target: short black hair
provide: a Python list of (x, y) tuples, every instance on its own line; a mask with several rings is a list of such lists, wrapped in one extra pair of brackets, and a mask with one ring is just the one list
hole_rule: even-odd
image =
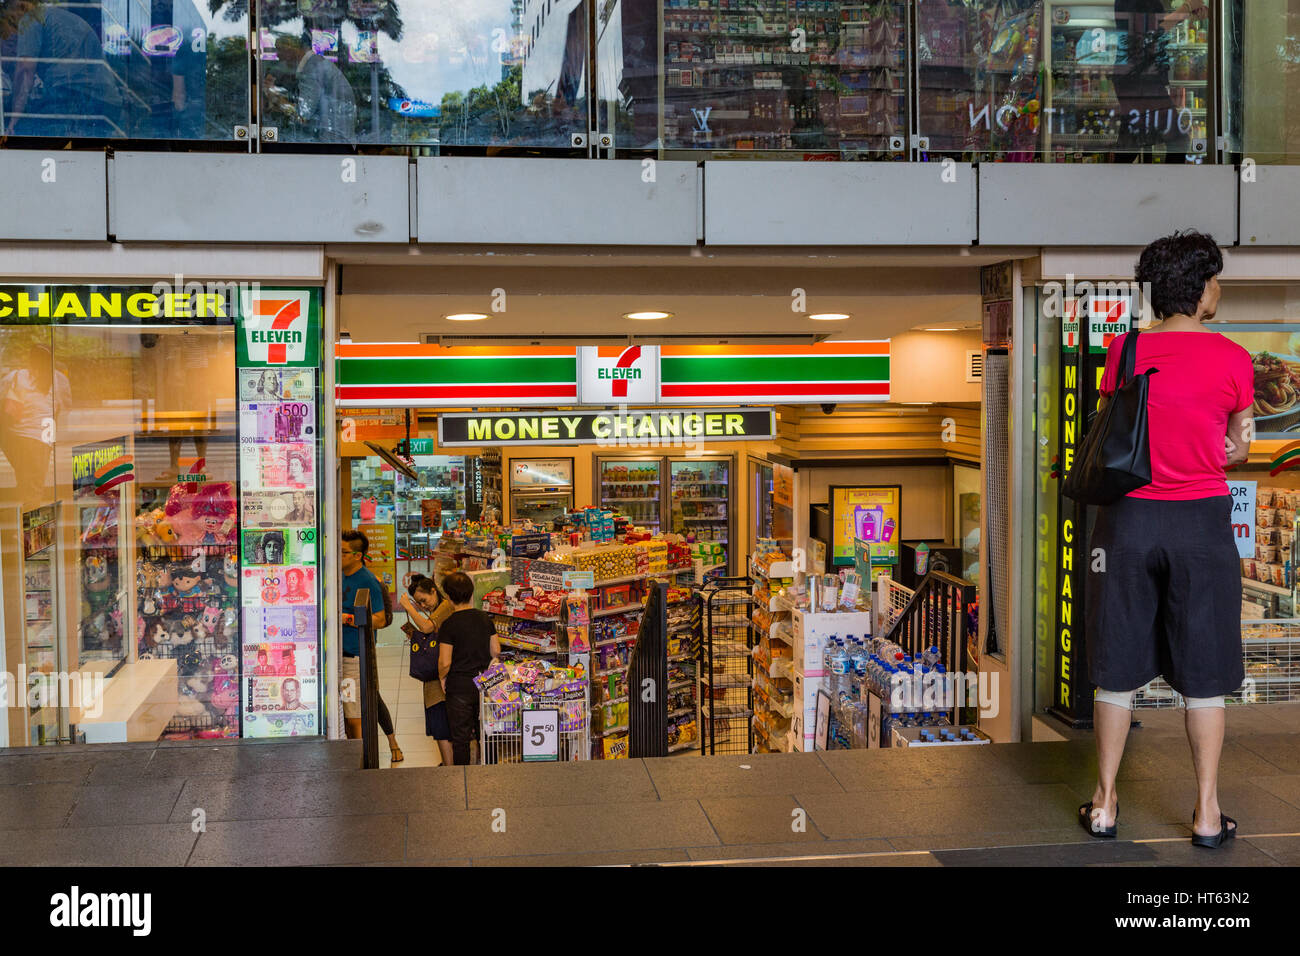
[(1209, 280), (1223, 271), (1222, 253), (1212, 236), (1195, 231), (1173, 233), (1148, 245), (1141, 254), (1135, 270), (1135, 280), (1149, 288), (1150, 303), (1156, 318), (1163, 319), (1173, 315), (1194, 315)]
[(471, 578), (464, 572), (458, 570), (447, 575), (443, 578), (442, 589), (448, 598), (455, 604), (465, 604), (471, 600), (474, 592), (474, 584)]
[(427, 591), (431, 592), (435, 595), (439, 593), (434, 580), (427, 576), (420, 574), (415, 574), (412, 578), (408, 586), (408, 593), (411, 597), (415, 597), (418, 591)]
[(341, 535), (341, 541), (352, 543), (359, 541), (362, 546), (362, 554), (368, 553), (368, 537), (363, 533), (356, 530), (346, 530)]

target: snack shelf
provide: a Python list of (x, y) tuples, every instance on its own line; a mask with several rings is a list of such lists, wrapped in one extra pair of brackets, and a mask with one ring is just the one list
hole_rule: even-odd
[(1288, 589), (1243, 577), (1242, 580), (1243, 585), (1269, 593), (1275, 594), (1281, 596), (1290, 597), (1292, 592)]
[(692, 740), (670, 746), (668, 749), (669, 754), (689, 749), (696, 749), (698, 745), (698, 740)]
[(694, 685), (695, 681), (693, 680), (687, 680), (668, 684), (668, 690), (671, 691), (675, 689), (690, 687)]
[(689, 661), (693, 662), (695, 658), (695, 654), (680, 654), (667, 657), (667, 660), (671, 663), (683, 661)]
[(636, 633), (631, 634), (626, 634), (621, 637), (591, 643), (591, 647), (601, 647), (610, 646), (636, 640)]
[(608, 676), (615, 673), (620, 673), (626, 671), (630, 668), (630, 664), (617, 667), (594, 671), (592, 675), (598, 678)]
[(616, 614), (641, 613), (644, 611), (644, 605), (632, 604), (609, 608), (589, 612), (592, 619), (618, 615)]
[(501, 646), (541, 654), (556, 654), (560, 652), (556, 646), (548, 646), (532, 645), (525, 642), (517, 641), (498, 635), (498, 641)]
[(668, 717), (670, 718), (678, 716), (686, 715), (695, 713), (695, 709), (693, 706), (689, 708), (681, 708), (668, 712)]
[(557, 616), (542, 616), (532, 617), (500, 611), (488, 610), (485, 612), (493, 615), (517, 620), (521, 620), (538, 623), (557, 623), (562, 619)]
[(702, 675), (698, 678), (702, 684), (709, 684), (712, 689), (746, 688), (751, 687), (752, 681), (748, 674), (720, 674), (718, 675)]
[(629, 729), (629, 725), (625, 724), (609, 728), (604, 728), (594, 732), (593, 736), (603, 737), (618, 733), (627, 732)]
[(611, 698), (602, 698), (594, 702), (594, 706), (603, 706), (616, 704), (628, 701), (628, 695), (620, 695), (622, 696)]

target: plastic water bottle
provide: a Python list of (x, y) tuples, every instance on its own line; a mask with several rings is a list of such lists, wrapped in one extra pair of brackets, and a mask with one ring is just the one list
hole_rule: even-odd
[(867, 651), (862, 642), (854, 641), (850, 656), (852, 666), (853, 674), (851, 682), (852, 696), (854, 700), (859, 701), (865, 700), (867, 696), (863, 692), (863, 685), (866, 680), (869, 658)]
[(849, 656), (842, 642), (837, 641), (836, 645), (830, 657), (831, 678), (830, 683), (830, 696), (833, 703), (838, 703), (848, 687), (847, 676), (849, 669)]
[(823, 652), (822, 668), (823, 672), (827, 679), (828, 683), (831, 673), (831, 658), (836, 646), (837, 638), (832, 635), (826, 640)]

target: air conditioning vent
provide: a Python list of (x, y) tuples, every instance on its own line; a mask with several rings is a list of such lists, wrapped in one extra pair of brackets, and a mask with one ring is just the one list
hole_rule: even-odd
[(980, 349), (966, 352), (966, 383), (979, 383), (983, 381), (984, 354)]
[(815, 344), (829, 337), (827, 333), (709, 335), (705, 334), (617, 335), (603, 334), (579, 335), (475, 334), (477, 335), (426, 333), (421, 336), (422, 343), (427, 345), (458, 346), (590, 346), (594, 345), (737, 344)]

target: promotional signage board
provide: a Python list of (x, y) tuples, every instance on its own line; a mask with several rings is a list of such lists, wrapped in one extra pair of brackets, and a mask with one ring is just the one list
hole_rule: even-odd
[(1232, 519), (1232, 528), (1239, 557), (1243, 559), (1252, 559), (1256, 557), (1255, 523), (1257, 485), (1256, 481), (1229, 481), (1228, 485), (1233, 504)]
[(890, 342), (883, 340), (804, 345), (614, 346), (504, 348), (348, 343), (336, 344), (336, 403), (341, 407), (450, 407), (654, 404), (729, 405), (738, 403), (888, 401), (890, 397)]
[(241, 685), (243, 737), (278, 737), (323, 734), (320, 627), (322, 608), (318, 567), (320, 472), (317, 461), (319, 428), (317, 394), (320, 354), (320, 289), (253, 289), (240, 292), (235, 334), (240, 455), (240, 514), (244, 525), (240, 597), (243, 616)]
[(531, 413), (448, 414), (439, 416), (439, 447), (488, 445), (603, 444), (657, 444), (733, 441), (774, 438), (774, 412), (770, 409), (681, 409)]

